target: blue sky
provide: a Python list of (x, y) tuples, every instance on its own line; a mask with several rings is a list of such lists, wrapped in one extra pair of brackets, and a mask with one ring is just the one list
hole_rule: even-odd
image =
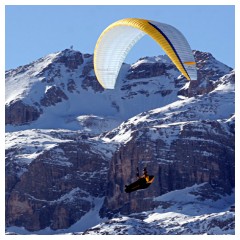
[[(96, 42), (102, 31), (110, 24), (122, 18), (133, 17), (143, 18), (156, 21), (170, 24), (179, 29), (186, 37), (192, 49), (196, 49), (202, 51), (211, 52), (215, 58), (231, 67), (235, 66), (235, 5), (203, 5), (187, 6), (181, 5), (163, 6), (159, 5), (153, 6), (139, 6), (135, 5), (119, 6), (96, 6), (92, 5), (88, 6), (75, 5), (67, 6), (47, 6), (41, 5), (29, 6), (19, 5), (21, 6), (7, 5), (5, 7), (5, 69), (14, 68), (21, 65), (27, 64), (35, 60), (48, 54), (66, 49), (73, 45), (73, 48), (84, 53), (93, 53)], [(132, 63), (141, 57), (148, 56), (155, 56), (163, 53), (162, 49), (149, 37), (147, 35), (139, 41), (129, 54), (125, 62)]]

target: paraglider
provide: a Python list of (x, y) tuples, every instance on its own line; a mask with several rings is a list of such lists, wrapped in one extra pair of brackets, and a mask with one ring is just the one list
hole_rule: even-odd
[(136, 174), (138, 178), (137, 181), (134, 182), (129, 185), (125, 185), (125, 192), (128, 193), (142, 189), (148, 188), (152, 183), (154, 179), (154, 176), (152, 175), (148, 175), (147, 170), (148, 169), (144, 168), (142, 177), (139, 175), (139, 171), (137, 167), (137, 174)]
[(160, 45), (165, 52), (182, 74), (189, 80), (196, 80), (197, 78), (196, 63), (190, 47), (187, 41), (181, 32), (172, 26), (167, 24), (144, 19), (132, 18), (127, 18), (118, 21), (108, 26), (101, 34), (96, 44), (94, 52), (94, 68), (97, 79), (102, 86), (106, 89), (114, 89), (117, 78), (122, 64), (127, 55), (134, 45), (146, 34), (147, 34)]

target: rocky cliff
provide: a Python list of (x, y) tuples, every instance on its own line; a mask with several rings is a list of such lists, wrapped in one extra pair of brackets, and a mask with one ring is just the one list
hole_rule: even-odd
[(100, 143), (93, 140), (87, 140), (85, 135), (67, 131), (33, 130), (7, 134), (8, 146), (6, 164), (6, 220), (7, 225), (22, 226), (29, 230), (39, 230), (50, 226), (52, 229), (67, 228), (77, 221), (94, 207), (94, 202), (95, 198), (101, 198), (106, 195), (107, 179), (109, 156), (112, 150), (105, 145), (101, 147)]
[[(235, 170), (235, 71), (216, 60), (211, 54), (198, 51), (194, 52), (197, 63), (199, 79), (194, 82), (186, 82), (166, 56), (146, 57), (131, 65), (123, 64), (115, 91), (104, 91), (96, 80), (93, 69), (92, 55), (70, 50), (65, 50), (59, 53), (51, 54), (32, 63), (6, 72), (6, 225), (10, 232), (13, 227), (24, 227), (28, 231), (43, 231), (51, 233), (74, 232), (82, 232), (107, 219), (113, 219), (102, 225), (103, 233), (97, 227), (85, 232), (85, 234), (99, 233), (104, 234), (140, 234), (143, 228), (150, 226), (155, 230), (148, 234), (204, 233), (217, 234), (214, 228), (219, 227), (222, 233), (234, 233), (234, 213), (228, 213), (229, 207), (234, 204)], [(134, 181), (137, 168), (147, 167), (149, 173), (155, 175), (155, 180), (148, 190), (125, 194), (124, 185)], [(167, 233), (156, 229), (164, 213), (171, 210), (185, 216), (200, 216), (190, 220), (195, 223), (191, 226), (185, 222), (184, 229), (179, 224), (174, 230), (169, 225)], [(192, 201), (197, 204), (191, 213), (181, 208), (181, 204), (176, 202), (176, 196), (196, 185), (190, 193), (197, 198), (186, 200), (182, 205), (189, 206)], [(117, 227), (113, 232), (108, 232), (108, 223)], [(212, 205), (219, 203), (219, 208), (209, 207), (209, 200)], [(160, 214), (152, 221), (149, 217), (155, 213)], [(128, 232), (129, 227), (137, 226), (136, 231)], [(197, 226), (202, 225), (203, 232), (197, 232)], [(203, 216), (208, 222), (207, 227), (201, 220)], [(199, 214), (197, 210), (201, 205), (205, 206)], [(167, 220), (179, 217), (169, 215)], [(222, 222), (221, 215), (227, 220)], [(118, 228), (123, 222), (124, 228)]]

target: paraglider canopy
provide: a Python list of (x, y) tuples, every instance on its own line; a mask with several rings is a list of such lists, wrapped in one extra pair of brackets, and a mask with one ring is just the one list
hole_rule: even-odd
[(179, 70), (188, 80), (196, 80), (197, 78), (196, 64), (190, 47), (187, 41), (181, 32), (172, 26), (167, 24), (149, 20), (134, 18), (127, 18), (118, 21), (112, 24), (105, 29), (100, 36), (96, 44), (94, 52), (94, 67), (95, 73), (100, 84), (107, 89), (114, 89), (116, 80), (118, 76), (121, 66), (128, 53), (137, 42), (146, 34), (147, 34), (160, 45)]

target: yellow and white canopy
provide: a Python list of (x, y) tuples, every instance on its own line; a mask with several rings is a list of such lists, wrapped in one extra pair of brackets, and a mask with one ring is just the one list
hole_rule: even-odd
[(103, 87), (107, 89), (114, 89), (116, 80), (118, 76), (121, 66), (128, 53), (138, 40), (140, 40), (146, 33), (157, 42), (163, 49), (182, 74), (189, 80), (197, 80), (197, 73), (195, 60), (193, 56), (192, 51), (187, 41), (180, 31), (170, 25), (149, 20), (134, 18), (127, 18), (118, 21), (110, 25), (103, 31), (98, 40), (94, 52), (94, 69), (98, 80)]

